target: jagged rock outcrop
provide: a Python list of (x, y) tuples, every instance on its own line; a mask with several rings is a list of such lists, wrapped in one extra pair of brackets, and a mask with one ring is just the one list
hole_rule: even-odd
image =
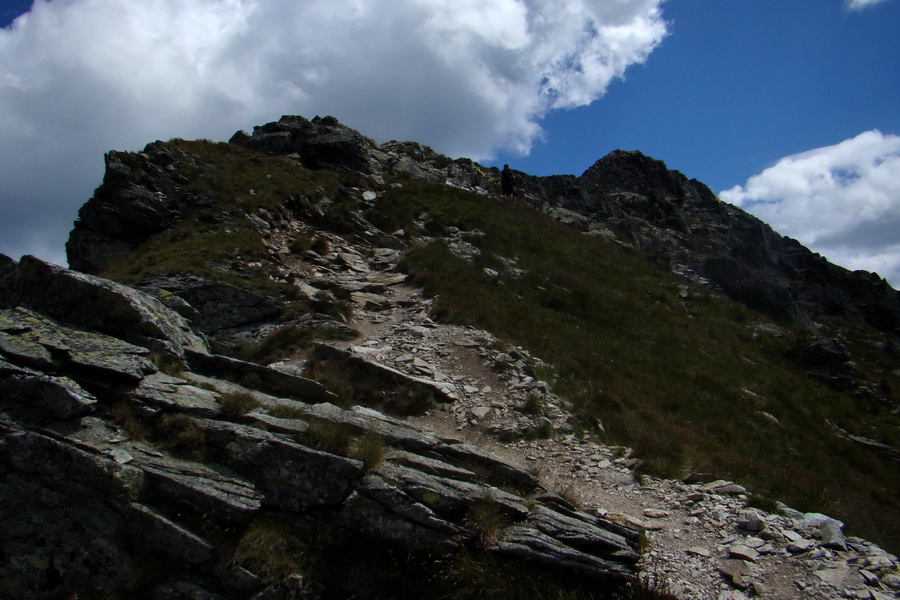
[[(524, 561), (561, 576), (610, 584), (635, 578), (637, 531), (581, 511), (547, 490), (526, 469), (469, 445), (416, 430), (371, 408), (343, 409), (326, 401), (336, 398), (312, 380), (208, 353), (199, 339), (183, 329), (180, 316), (140, 291), (27, 258), (19, 264), (4, 259), (0, 320), (0, 495), (5, 509), (0, 517), (0, 585), (6, 598), (54, 598), (91, 591), (103, 593), (138, 585), (132, 592), (159, 598), (174, 590), (191, 590), (189, 597), (242, 598), (265, 591), (268, 598), (289, 597), (297, 579), (277, 577), (256, 561), (241, 562), (242, 534), (265, 519), (335, 522), (354, 535), (364, 534), (419, 555), (448, 556), (467, 546), (506, 560)], [(164, 341), (168, 351), (187, 360), (181, 369), (166, 375), (150, 360), (151, 349)], [(31, 289), (33, 272), (45, 275), (45, 286), (63, 298), (55, 302)], [(135, 585), (129, 574), (153, 555), (157, 570)], [(349, 449), (360, 439), (376, 440), (375, 453), (359, 454)], [(106, 321), (81, 306), (101, 300), (108, 309)], [(479, 522), (479, 510), (495, 514), (500, 526)], [(338, 433), (343, 442), (325, 441), (322, 428)], [(315, 596), (314, 583), (302, 587)]]
[(333, 117), (315, 118), (311, 121), (299, 116), (284, 116), (279, 121), (255, 127), (252, 136), (240, 130), (228, 142), (237, 143), (252, 149), (274, 154), (296, 154), (298, 158), (305, 166), (315, 169), (341, 169), (375, 176), (379, 171), (379, 165), (372, 155), (379, 148), (374, 141), (341, 124)]
[(138, 287), (149, 292), (190, 320), (193, 326), (201, 332), (208, 333), (276, 319), (281, 313), (280, 307), (265, 296), (222, 281), (215, 281), (192, 275), (149, 278), (141, 281)]
[[(205, 162), (200, 158), (157, 141), (149, 144), (139, 153), (111, 151), (105, 157), (106, 169), (103, 181), (89, 201), (82, 207), (66, 245), (69, 264), (74, 270), (97, 275), (126, 258), (145, 240), (166, 230), (189, 214), (211, 207), (213, 200), (201, 193), (192, 192), (187, 184), (191, 180), (178, 168), (201, 169)], [(253, 135), (239, 131), (229, 141), (252, 149), (292, 158), (308, 168), (344, 170), (380, 180), (383, 176), (401, 176), (437, 184), (445, 184), (485, 194), (498, 173), (497, 169), (486, 169), (468, 159), (451, 159), (415, 142), (391, 142), (378, 146), (374, 141), (343, 125), (332, 117), (315, 118), (310, 121), (300, 116), (284, 116), (278, 121), (254, 128)], [(318, 216), (328, 219), (326, 210)]]
[(138, 244), (151, 235), (161, 232), (176, 223), (182, 214), (182, 204), (191, 199), (183, 194), (180, 186), (185, 177), (168, 169), (174, 160), (170, 150), (160, 143), (148, 144), (142, 153), (110, 151), (105, 157), (106, 168), (103, 183), (97, 188), (90, 204), (79, 210), (78, 223), (66, 244), (70, 265), (80, 271), (96, 274), (130, 254)]
[(487, 193), (485, 188), (497, 175), (497, 170), (486, 169), (468, 159), (451, 159), (415, 142), (403, 142), (391, 141), (381, 145), (342, 124), (333, 117), (316, 117), (310, 121), (302, 117), (285, 115), (278, 121), (255, 127), (252, 134), (242, 131), (236, 132), (228, 142), (267, 153), (294, 156), (305, 166), (315, 169), (337, 169), (358, 173), (379, 179), (386, 175), (401, 175), (435, 184), (446, 184)]
[(107, 280), (63, 268), (26, 255), (18, 264), (4, 256), (7, 266), (2, 274), (0, 308), (23, 307), (64, 322), (72, 322), (181, 359), (186, 349), (202, 352), (207, 352), (206, 342), (193, 332), (185, 319), (169, 310), (157, 299), (135, 289)]

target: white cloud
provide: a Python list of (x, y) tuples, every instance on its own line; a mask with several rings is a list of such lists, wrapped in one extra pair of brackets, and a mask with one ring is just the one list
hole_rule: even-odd
[(900, 136), (883, 134), (873, 129), (834, 145), (783, 158), (771, 167), (752, 177), (745, 184), (719, 193), (722, 199), (740, 206), (767, 222), (782, 234), (793, 237), (836, 263), (851, 269), (861, 269), (877, 272), (897, 286), (900, 282)]
[(413, 139), (451, 155), (484, 158), (501, 149), (525, 152), (541, 134), (540, 120), (549, 110), (586, 105), (604, 93), (607, 85), (630, 65), (645, 60), (667, 32), (656, 0), (392, 0), (389, 4), (373, 0), (55, 0), (36, 0), (31, 12), (0, 33), (0, 252), (14, 254), (48, 243), (34, 232), (50, 227), (67, 230), (77, 210), (102, 178), (102, 153), (110, 149), (137, 149), (147, 142), (177, 136), (225, 139), (235, 130), (278, 119), (283, 114), (330, 115), (376, 139)]
[(886, 1), (884, 0), (847, 0), (847, 6), (852, 10), (861, 10), (868, 7)]

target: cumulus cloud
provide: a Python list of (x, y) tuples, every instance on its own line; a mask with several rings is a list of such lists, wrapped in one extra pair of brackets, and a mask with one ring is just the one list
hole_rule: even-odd
[(748, 180), (745, 184), (719, 193), (722, 199), (742, 207), (767, 222), (781, 233), (793, 237), (836, 263), (851, 269), (862, 269), (879, 273), (897, 287), (900, 282), (900, 145), (900, 136), (883, 134), (873, 129), (837, 144), (786, 157)]
[(881, 3), (887, 0), (847, 0), (847, 6), (852, 10), (859, 10)]
[(102, 179), (102, 153), (110, 149), (139, 149), (145, 142), (172, 137), (227, 138), (235, 130), (277, 119), (281, 114), (330, 115), (376, 139), (410, 139), (426, 143), (447, 154), (483, 159), (502, 149), (525, 153), (541, 134), (540, 121), (549, 110), (586, 105), (603, 94), (608, 84), (630, 65), (644, 61), (667, 32), (656, 0), (393, 0), (390, 5), (374, 0), (55, 0), (36, 0), (31, 11), (0, 32), (0, 251), (15, 255), (31, 251), (45, 256), (51, 235), (58, 250), (50, 259), (62, 261), (62, 245), (77, 209)]

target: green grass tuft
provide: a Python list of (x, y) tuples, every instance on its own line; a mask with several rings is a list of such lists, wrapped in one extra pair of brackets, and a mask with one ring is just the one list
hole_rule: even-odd
[(352, 433), (349, 428), (341, 424), (322, 420), (311, 420), (309, 423), (309, 428), (304, 435), (304, 441), (312, 447), (324, 451), (345, 456), (350, 454), (353, 437)]
[(210, 457), (212, 449), (207, 442), (205, 433), (193, 418), (183, 413), (164, 415), (154, 430), (154, 440), (160, 448), (190, 459), (203, 462)]
[(260, 402), (248, 392), (235, 392), (222, 395), (219, 399), (219, 402), (222, 413), (226, 418), (238, 418), (252, 411), (260, 406)]
[(242, 360), (259, 364), (268, 364), (278, 359), (287, 357), (291, 354), (308, 348), (315, 336), (312, 331), (295, 326), (288, 325), (277, 328), (263, 339), (259, 344), (245, 344), (239, 351), (236, 357)]
[(245, 567), (269, 583), (280, 584), (290, 576), (303, 573), (307, 566), (306, 549), (304, 544), (291, 533), (291, 524), (282, 519), (263, 515), (250, 522), (239, 539), (233, 552), (232, 563)]
[(504, 513), (500, 504), (492, 497), (488, 495), (477, 500), (472, 506), (469, 512), (468, 521), (475, 531), (477, 536), (479, 546), (485, 548), (494, 544), (498, 539), (502, 530), (508, 523), (508, 518)]
[(352, 457), (362, 462), (366, 471), (370, 471), (380, 465), (383, 461), (387, 453), (387, 447), (382, 437), (374, 432), (368, 431), (358, 438), (355, 442), (352, 452)]

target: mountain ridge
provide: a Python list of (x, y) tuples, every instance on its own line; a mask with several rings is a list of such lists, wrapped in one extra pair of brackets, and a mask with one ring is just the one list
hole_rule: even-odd
[[(664, 163), (635, 151), (616, 150), (597, 161), (579, 177), (564, 175), (537, 177), (518, 172), (520, 196), (538, 209), (559, 216), (559, 208), (582, 216), (567, 221), (584, 231), (614, 229), (629, 243), (689, 270), (719, 286), (729, 297), (781, 320), (811, 328), (813, 318), (841, 320), (856, 315), (895, 335), (900, 328), (900, 294), (875, 273), (845, 269), (810, 251), (794, 239), (780, 235), (765, 223), (732, 205), (719, 201), (706, 185), (666, 168)], [(287, 115), (279, 121), (256, 127), (252, 135), (239, 130), (228, 142), (262, 152), (295, 157), (304, 166), (314, 169), (336, 168), (378, 178), (384, 173), (401, 174), (436, 184), (448, 184), (485, 193), (484, 183), (496, 177), (496, 169), (486, 169), (467, 159), (452, 160), (414, 142), (389, 142), (380, 146), (331, 117), (308, 119)], [(97, 206), (80, 214), (66, 248), (74, 268), (91, 272), (99, 270), (77, 250), (94, 248), (98, 243), (80, 243), (82, 236), (105, 235), (121, 242), (119, 238), (145, 234), (135, 229), (118, 230), (110, 223), (99, 221), (104, 210)], [(172, 216), (163, 206), (145, 198), (134, 206), (149, 213), (128, 215), (127, 220), (164, 226)], [(106, 157), (109, 187), (117, 187), (118, 160), (124, 155), (112, 153)], [(94, 205), (101, 204), (102, 185)]]

